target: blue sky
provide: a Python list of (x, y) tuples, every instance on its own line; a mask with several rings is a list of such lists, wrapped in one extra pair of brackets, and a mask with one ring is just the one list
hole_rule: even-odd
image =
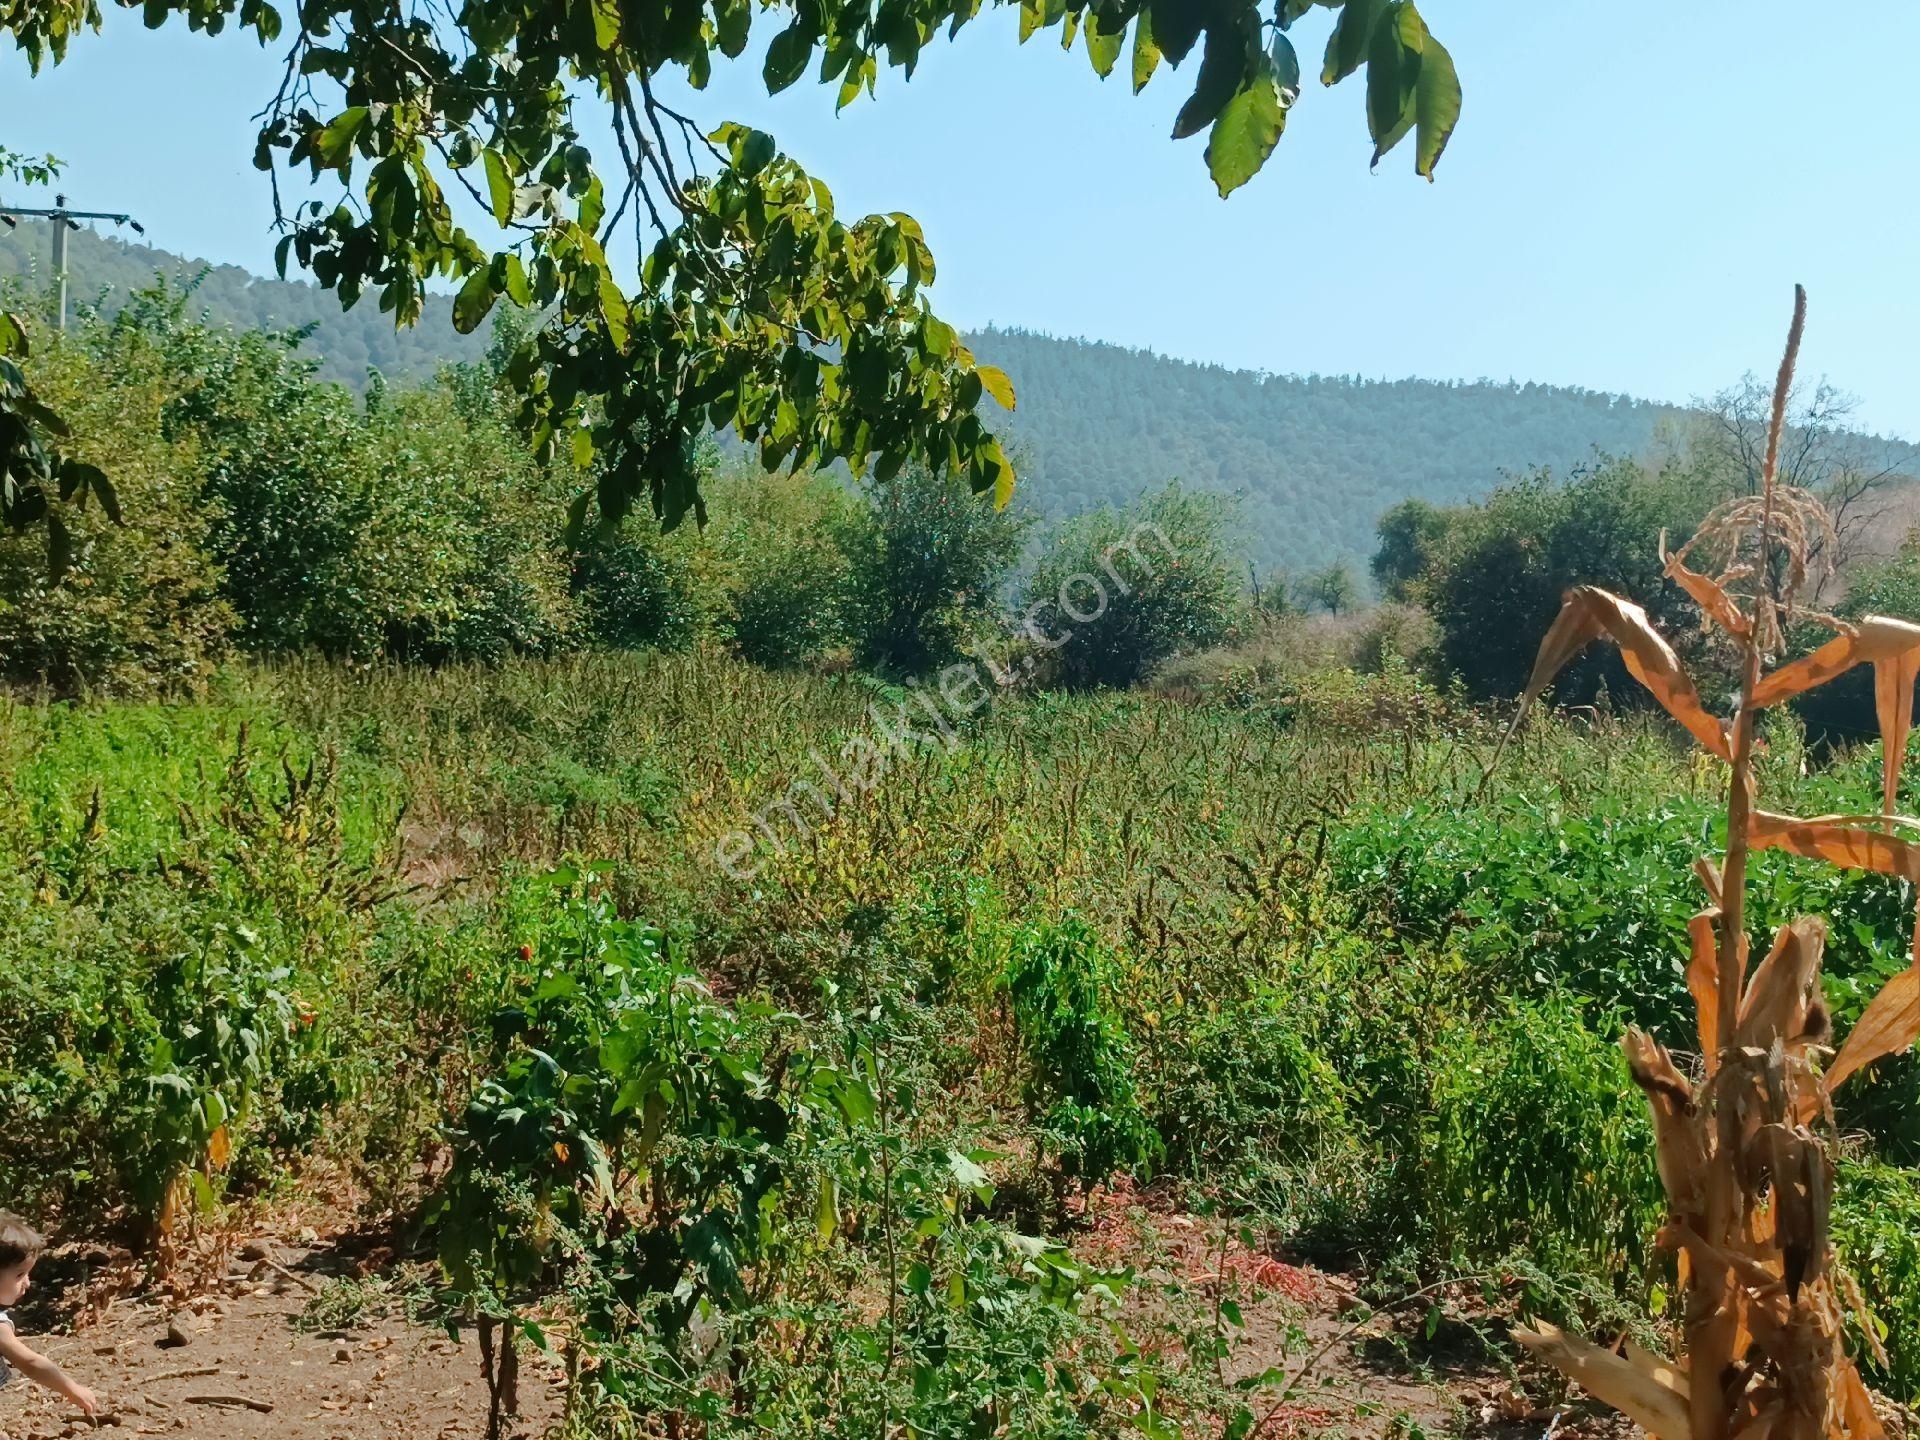
[[(721, 73), (692, 104), (703, 119), (756, 122), (832, 186), (843, 210), (908, 210), (922, 221), (942, 267), (936, 296), (947, 318), (1105, 339), (1226, 365), (1275, 371), (1537, 380), (1683, 400), (1775, 364), (1795, 280), (1809, 286), (1812, 312), (1803, 368), (1857, 394), (1866, 426), (1920, 439), (1920, 203), (1908, 100), (1920, 15), (1914, 0), (1850, 0), (1844, 14), (1771, 0), (1535, 0), (1428, 0), (1423, 13), (1454, 53), (1466, 91), (1464, 118), (1433, 186), (1412, 176), (1409, 145), (1370, 174), (1358, 85), (1323, 90), (1311, 76), (1327, 20), (1317, 12), (1295, 29), (1310, 76), (1280, 149), (1261, 177), (1223, 203), (1205, 175), (1200, 142), (1167, 139), (1194, 62), (1133, 97), (1119, 72), (1107, 83), (1045, 36), (1017, 46), (1013, 12), (988, 13), (955, 43), (930, 47), (913, 81), (883, 74), (878, 95), (834, 116), (831, 91), (804, 84), (770, 101), (752, 65)], [(77, 42), (65, 66), (30, 81), (19, 56), (0, 61), (0, 144), (62, 155), (74, 204), (136, 212), (157, 246), (270, 272), (273, 240), (265, 179), (251, 169), (252, 115), (273, 90), (276, 63), (246, 39), (143, 31), (136, 15), (110, 5), (104, 34)]]

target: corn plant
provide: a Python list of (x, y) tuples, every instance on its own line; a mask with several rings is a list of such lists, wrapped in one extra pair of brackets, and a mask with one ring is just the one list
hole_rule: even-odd
[[(1685, 1298), (1679, 1354), (1672, 1360), (1628, 1346), (1619, 1354), (1541, 1324), (1518, 1335), (1529, 1348), (1662, 1440), (1877, 1438), (1883, 1435), (1860, 1375), (1842, 1348), (1843, 1304), (1858, 1293), (1835, 1267), (1828, 1231), (1834, 1163), (1813, 1125), (1832, 1116), (1831, 1095), (1864, 1065), (1909, 1046), (1920, 1031), (1920, 926), (1915, 929), (1914, 964), (1883, 987), (1834, 1055), (1819, 981), (1827, 926), (1808, 916), (1781, 927), (1764, 959), (1750, 971), (1744, 908), (1749, 854), (1769, 848), (1920, 883), (1920, 843), (1901, 834), (1920, 825), (1894, 813), (1920, 665), (1920, 627), (1873, 615), (1855, 625), (1816, 615), (1838, 633), (1808, 656), (1768, 670), (1784, 646), (1783, 629), (1832, 524), (1814, 495), (1776, 481), (1785, 407), (1805, 318), (1805, 293), (1797, 289), (1793, 322), (1777, 379), (1761, 490), (1718, 508), (1678, 553), (1661, 552), (1667, 574), (1699, 604), (1705, 625), (1730, 639), (1740, 661), (1739, 707), (1730, 721), (1711, 714), (1672, 649), (1636, 604), (1592, 587), (1574, 587), (1543, 642), (1514, 726), (1559, 670), (1596, 638), (1618, 644), (1628, 669), (1705, 749), (1728, 766), (1726, 849), (1718, 864), (1704, 857), (1694, 865), (1709, 902), (1693, 919), (1687, 982), (1696, 1007), (1700, 1073), (1684, 1073), (1664, 1046), (1636, 1027), (1623, 1040), (1632, 1073), (1651, 1106), (1668, 1215), (1656, 1243), (1674, 1253)], [(1883, 758), (1881, 815), (1799, 818), (1760, 809), (1753, 766), (1756, 715), (1866, 662), (1874, 666)], [(1685, 563), (1694, 547), (1717, 558), (1717, 576), (1695, 571)]]

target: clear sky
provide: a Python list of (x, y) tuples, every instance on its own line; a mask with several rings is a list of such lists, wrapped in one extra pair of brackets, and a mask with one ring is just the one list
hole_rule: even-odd
[[(1810, 289), (1811, 317), (1803, 369), (1858, 395), (1864, 425), (1920, 440), (1920, 210), (1910, 57), (1920, 51), (1920, 5), (1913, 0), (1857, 0), (1829, 9), (1771, 0), (1427, 0), (1422, 11), (1454, 53), (1465, 88), (1464, 117), (1432, 186), (1411, 175), (1410, 141), (1371, 174), (1357, 82), (1324, 91), (1313, 77), (1328, 18), (1317, 11), (1294, 30), (1310, 76), (1277, 155), (1251, 184), (1223, 203), (1204, 174), (1201, 140), (1170, 142), (1171, 116), (1190, 85), (1193, 61), (1132, 97), (1122, 67), (1107, 83), (1045, 36), (1018, 47), (1013, 10), (982, 16), (956, 43), (931, 46), (912, 82), (883, 73), (878, 95), (834, 116), (832, 91), (805, 83), (769, 101), (751, 64), (718, 74), (695, 113), (759, 123), (833, 188), (843, 211), (908, 210), (922, 221), (942, 268), (936, 296), (946, 317), (968, 327), (998, 322), (1267, 371), (1539, 380), (1683, 401), (1775, 364), (1796, 280)], [(0, 144), (61, 155), (76, 206), (134, 211), (159, 247), (271, 272), (266, 180), (250, 168), (254, 113), (273, 90), (276, 64), (245, 38), (143, 31), (136, 15), (109, 5), (105, 33), (79, 41), (62, 68), (30, 80), (20, 56), (0, 58)]]

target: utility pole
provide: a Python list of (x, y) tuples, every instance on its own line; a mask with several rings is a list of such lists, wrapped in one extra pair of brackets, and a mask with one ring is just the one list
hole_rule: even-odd
[(52, 265), (55, 289), (55, 315), (57, 328), (64, 333), (66, 321), (68, 282), (67, 231), (80, 229), (80, 220), (109, 220), (118, 225), (129, 225), (135, 233), (144, 234), (144, 228), (127, 214), (104, 212), (85, 212), (69, 209), (65, 194), (55, 194), (55, 208), (0, 207), (0, 220), (11, 227), (18, 218), (48, 218), (52, 223)]

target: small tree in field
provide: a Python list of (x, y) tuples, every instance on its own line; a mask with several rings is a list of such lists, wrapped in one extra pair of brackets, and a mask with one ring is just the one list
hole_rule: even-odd
[[(1521, 711), (1586, 644), (1605, 635), (1620, 646), (1627, 668), (1704, 747), (1730, 765), (1725, 855), (1695, 862), (1709, 903), (1694, 919), (1687, 982), (1696, 1003), (1702, 1074), (1688, 1076), (1660, 1043), (1634, 1027), (1623, 1040), (1633, 1075), (1649, 1100), (1669, 1216), (1656, 1241), (1676, 1253), (1685, 1297), (1681, 1352), (1673, 1362), (1628, 1345), (1622, 1355), (1540, 1324), (1517, 1338), (1659, 1439), (1876, 1440), (1883, 1435), (1862, 1381), (1841, 1347), (1842, 1293), (1836, 1286), (1828, 1228), (1833, 1165), (1813, 1125), (1831, 1112), (1831, 1096), (1857, 1069), (1911, 1044), (1920, 1032), (1920, 927), (1915, 932), (1914, 964), (1883, 987), (1828, 1065), (1829, 1019), (1819, 991), (1826, 923), (1807, 916), (1781, 928), (1762, 962), (1750, 972), (1744, 905), (1749, 854), (1767, 847), (1920, 883), (1920, 844), (1897, 833), (1917, 823), (1894, 815), (1896, 793), (1920, 667), (1920, 626), (1877, 616), (1833, 624), (1838, 636), (1802, 659), (1766, 672), (1832, 521), (1812, 493), (1778, 482), (1779, 442), (1806, 309), (1799, 291), (1774, 397), (1762, 485), (1712, 513), (1688, 547), (1663, 558), (1667, 572), (1736, 648), (1741, 666), (1740, 708), (1730, 722), (1711, 715), (1672, 650), (1637, 605), (1591, 586), (1574, 587), (1541, 647)], [(1758, 809), (1753, 768), (1755, 715), (1863, 663), (1873, 663), (1884, 752), (1882, 815), (1797, 818)], [(1721, 552), (1717, 578), (1693, 571), (1684, 562), (1693, 547)]]

